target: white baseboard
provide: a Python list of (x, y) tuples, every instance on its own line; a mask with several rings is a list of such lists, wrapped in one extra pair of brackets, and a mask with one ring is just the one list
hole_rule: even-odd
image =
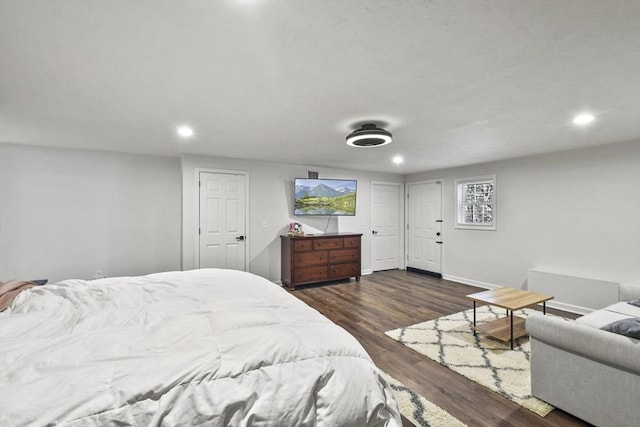
[[(552, 308), (578, 314), (587, 314), (593, 311), (593, 309), (557, 301), (547, 301), (546, 306)], [(444, 279), (486, 289), (494, 289), (502, 287), (502, 286), (497, 285), (472, 279), (449, 275), (443, 275)]]
[(476, 286), (487, 289), (495, 289), (503, 286), (500, 286), (476, 280), (455, 276), (443, 274), (443, 279), (474, 286)]
[(594, 311), (593, 309), (588, 308), (561, 302), (557, 301), (547, 301), (546, 305), (548, 307), (557, 309), (573, 313), (585, 315)]

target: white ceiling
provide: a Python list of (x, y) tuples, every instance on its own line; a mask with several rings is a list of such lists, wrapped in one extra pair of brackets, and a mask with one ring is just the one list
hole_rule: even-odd
[[(0, 6), (0, 142), (167, 155), (202, 154), (341, 168), (408, 173), (582, 147), (640, 139), (640, 0), (472, 0), (404, 1), (400, 0), (162, 1), (1, 1)], [(375, 148), (348, 148), (343, 139), (357, 125), (370, 121), (383, 125), (395, 135), (393, 143)], [(597, 115), (590, 127), (577, 128), (570, 124), (573, 115), (586, 109)], [(175, 135), (175, 125), (192, 124), (197, 138), (184, 142)], [(390, 158), (398, 153), (406, 158), (404, 165), (393, 165)]]

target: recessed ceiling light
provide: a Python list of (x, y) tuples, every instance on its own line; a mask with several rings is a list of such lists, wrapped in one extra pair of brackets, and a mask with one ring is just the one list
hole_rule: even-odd
[(192, 128), (188, 126), (179, 126), (177, 129), (177, 133), (180, 137), (185, 138), (189, 138), (193, 136), (194, 132)]
[(404, 161), (403, 157), (398, 155), (396, 156), (394, 156), (392, 160), (394, 164), (402, 164)]
[(595, 117), (592, 114), (588, 113), (577, 114), (573, 119), (573, 123), (576, 125), (586, 125), (594, 121)]

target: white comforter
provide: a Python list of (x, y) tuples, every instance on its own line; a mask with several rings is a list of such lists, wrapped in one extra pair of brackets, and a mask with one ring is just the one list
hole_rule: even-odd
[(24, 291), (9, 309), (0, 315), (0, 426), (64, 424), (70, 426), (223, 425), (289, 426), (400, 426), (401, 422), (390, 388), (359, 343), (348, 333), (273, 283), (252, 274), (228, 270), (206, 269), (186, 272), (168, 272), (139, 277), (102, 279), (93, 281), (69, 280)]

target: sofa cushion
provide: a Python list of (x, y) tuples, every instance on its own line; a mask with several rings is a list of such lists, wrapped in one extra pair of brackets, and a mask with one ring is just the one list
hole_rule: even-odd
[(579, 317), (574, 322), (595, 328), (600, 328), (606, 325), (614, 322), (620, 320), (626, 319), (630, 317), (634, 317), (636, 316), (631, 316), (603, 309), (601, 310), (597, 310), (586, 315)]
[(632, 305), (627, 302), (618, 302), (607, 307), (602, 310), (605, 310), (621, 314), (631, 317), (640, 317), (640, 307)]
[(629, 318), (640, 317), (640, 307), (629, 304), (626, 302), (618, 302), (603, 309), (594, 311), (577, 319), (576, 322), (579, 323), (596, 328), (600, 328), (616, 321)]
[(629, 318), (616, 321), (606, 325), (600, 328), (600, 329), (640, 340), (640, 317), (636, 318)]

